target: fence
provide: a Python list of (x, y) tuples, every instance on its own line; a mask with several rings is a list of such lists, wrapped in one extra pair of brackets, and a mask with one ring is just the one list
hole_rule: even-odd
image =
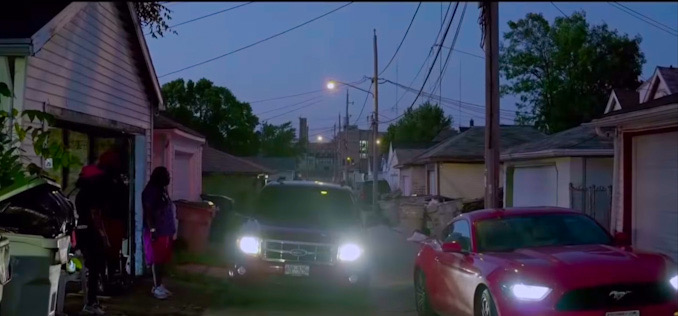
[(611, 218), (612, 186), (597, 186), (593, 185), (588, 187), (582, 186), (575, 186), (570, 182), (570, 204), (573, 209), (579, 210), (593, 218), (604, 227), (609, 230)]

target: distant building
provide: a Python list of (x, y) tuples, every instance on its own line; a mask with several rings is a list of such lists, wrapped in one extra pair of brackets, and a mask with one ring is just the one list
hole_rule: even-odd
[[(368, 165), (369, 162), (368, 157), (371, 155), (372, 149), (371, 145), (372, 141), (372, 129), (359, 129), (356, 125), (352, 125), (346, 130), (339, 132), (336, 138), (339, 142), (338, 149), (339, 154), (338, 165), (343, 174), (342, 178), (345, 179), (348, 174), (353, 174), (356, 172), (363, 174), (367, 174), (369, 170)], [(384, 133), (379, 131), (377, 139), (383, 139)]]
[(299, 171), (302, 175), (304, 179), (323, 181), (332, 181), (336, 170), (337, 158), (337, 150), (336, 143), (334, 140), (330, 142), (321, 142), (309, 143), (306, 151), (302, 156), (299, 167)]

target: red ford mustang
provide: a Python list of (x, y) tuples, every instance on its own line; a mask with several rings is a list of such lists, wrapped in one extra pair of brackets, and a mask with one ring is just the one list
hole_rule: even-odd
[(678, 266), (668, 256), (630, 249), (622, 238), (613, 238), (593, 219), (577, 211), (559, 208), (514, 208), (476, 211), (458, 216), (438, 235), (422, 240), (414, 271), (416, 307), (419, 315), (456, 315), (509, 316), (520, 315), (635, 316), (678, 316)]

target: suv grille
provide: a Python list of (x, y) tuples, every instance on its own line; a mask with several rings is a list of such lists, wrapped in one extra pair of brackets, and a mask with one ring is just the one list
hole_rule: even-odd
[(556, 309), (561, 311), (591, 310), (622, 307), (642, 306), (665, 303), (671, 301), (676, 292), (671, 290), (668, 281), (666, 284), (660, 283), (645, 283), (623, 284), (609, 285), (579, 289), (570, 291), (565, 293), (556, 305)]
[(326, 244), (273, 240), (265, 240), (263, 244), (263, 249), (264, 259), (268, 261), (289, 262), (305, 263), (328, 264), (332, 264), (336, 255), (336, 250), (331, 244)]

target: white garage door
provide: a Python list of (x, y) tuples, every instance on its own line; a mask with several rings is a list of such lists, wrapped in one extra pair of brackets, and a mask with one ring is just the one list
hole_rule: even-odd
[(522, 167), (514, 169), (513, 196), (513, 206), (557, 206), (557, 174), (555, 166), (542, 166), (538, 167)]
[(661, 252), (670, 256), (678, 261), (678, 132), (665, 133), (633, 137), (633, 172), (632, 176), (633, 188), (633, 234), (634, 244), (637, 248)]
[(173, 186), (173, 195), (171, 198), (174, 200), (184, 199), (189, 200), (190, 198), (190, 185), (191, 181), (190, 174), (190, 159), (192, 155), (180, 152), (176, 152), (173, 164), (172, 182)]

